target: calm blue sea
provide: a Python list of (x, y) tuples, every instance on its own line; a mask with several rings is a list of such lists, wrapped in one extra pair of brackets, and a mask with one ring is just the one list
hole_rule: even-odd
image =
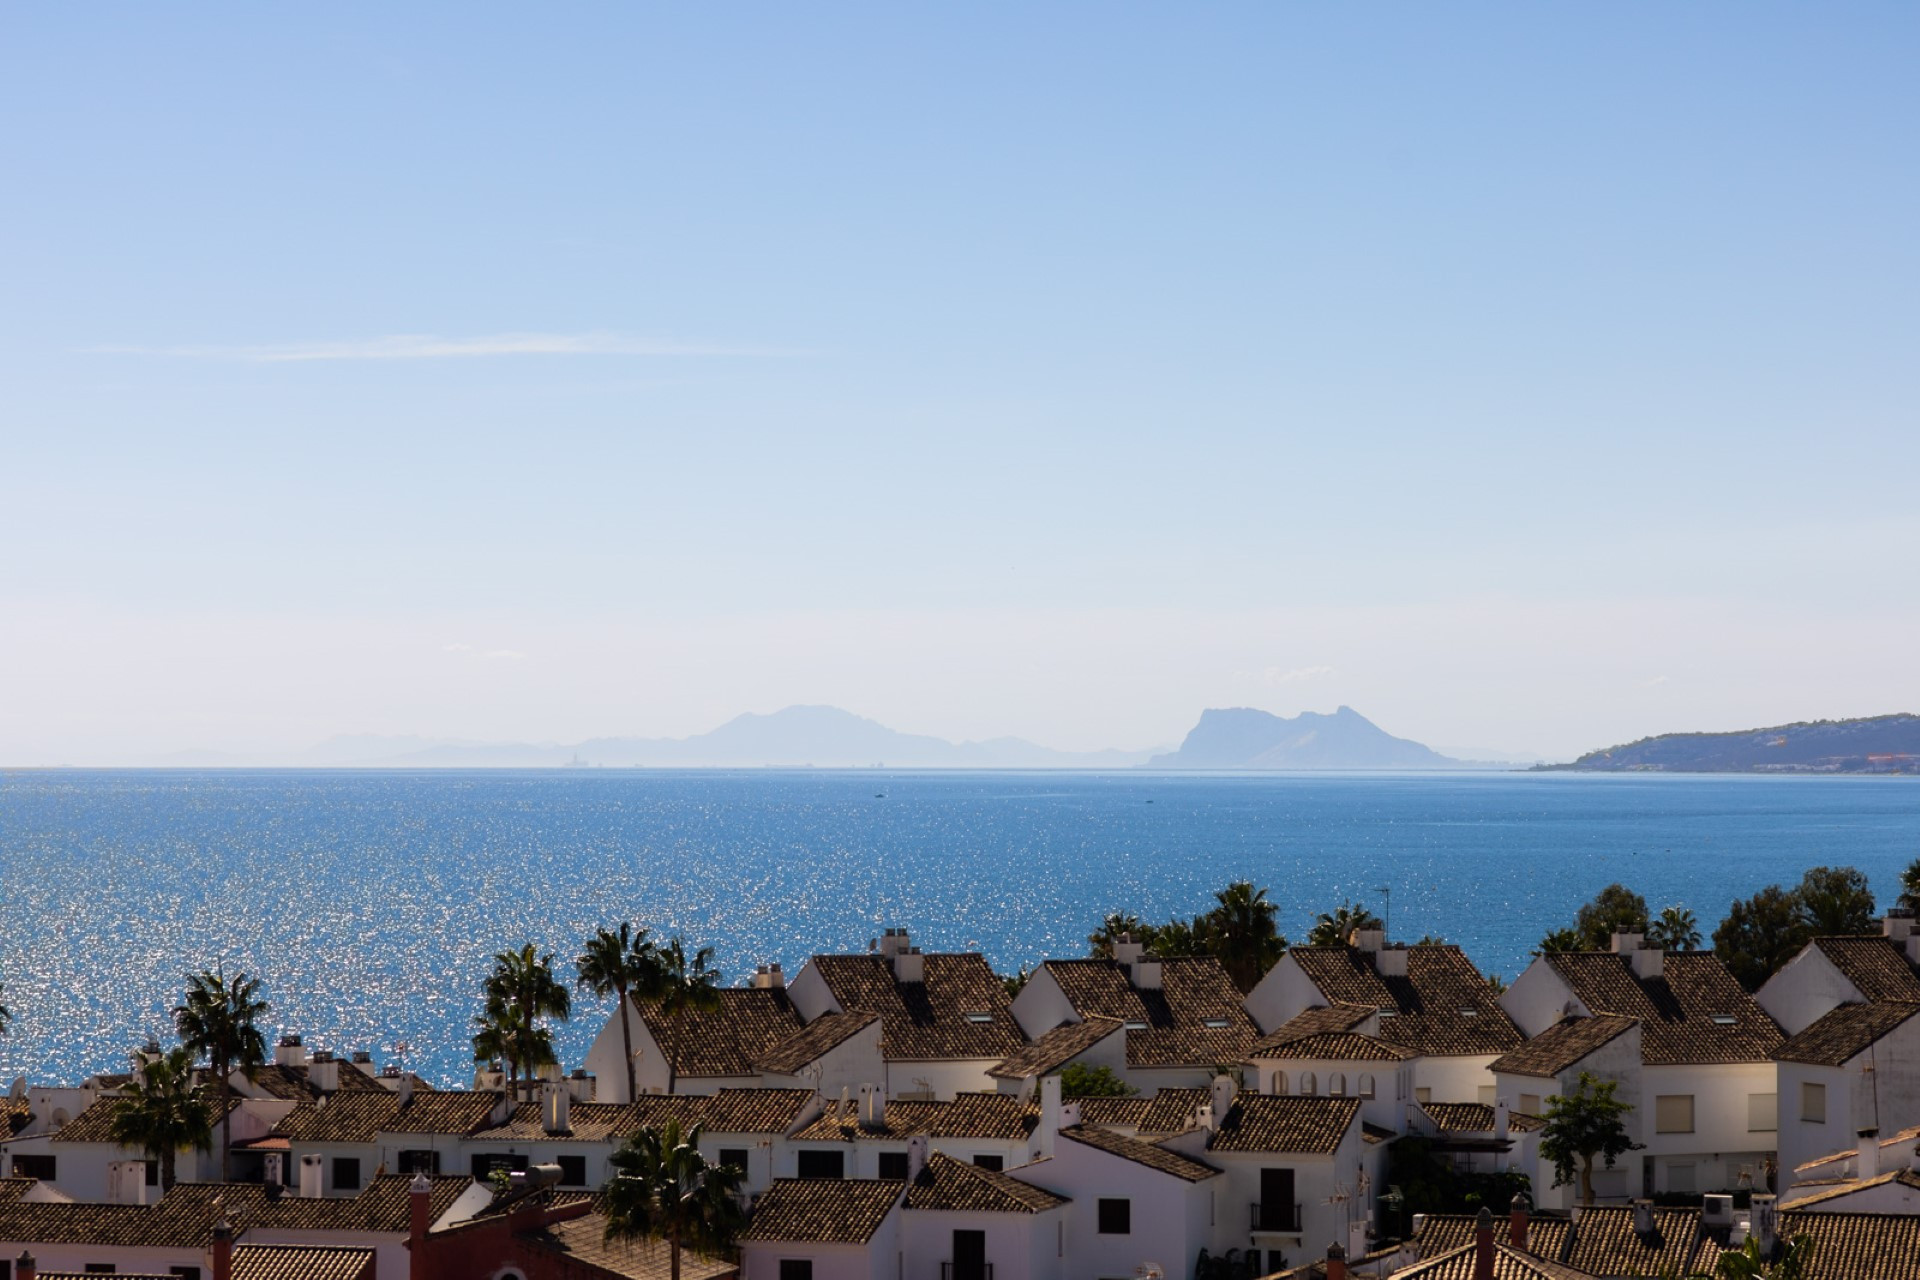
[[(593, 927), (625, 918), (714, 947), (730, 980), (773, 958), (793, 973), (812, 951), (859, 949), (884, 926), (905, 924), (928, 949), (978, 948), (1005, 971), (1048, 955), (1078, 955), (1104, 911), (1127, 908), (1153, 920), (1204, 909), (1212, 889), (1240, 877), (1271, 887), (1285, 932), (1299, 938), (1315, 912), (1390, 885), (1393, 935), (1440, 934), (1463, 945), (1483, 969), (1513, 977), (1535, 941), (1608, 881), (1623, 880), (1659, 906), (1691, 906), (1709, 933), (1733, 898), (1821, 863), (1854, 864), (1888, 897), (1901, 867), (1920, 854), (1920, 783), (1902, 779), (1613, 777), (1551, 774), (1213, 776), (837, 772), (552, 772), (19, 772), (0, 774), (0, 980), (15, 1022), (0, 1044), (0, 1076), (59, 1082), (123, 1065), (130, 1045), (165, 1030), (184, 972), (215, 963), (264, 974), (275, 1025), (305, 1033), (311, 1046), (367, 1050), (449, 1084), (471, 1079), (466, 1032), (490, 953), (530, 940), (570, 958)], [(562, 1032), (563, 1056), (575, 1064), (603, 1017), (591, 1004)]]

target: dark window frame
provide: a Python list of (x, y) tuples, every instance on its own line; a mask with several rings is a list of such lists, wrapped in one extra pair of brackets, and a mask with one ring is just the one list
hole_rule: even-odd
[(1131, 1235), (1131, 1202), (1130, 1198), (1104, 1197), (1096, 1201), (1097, 1225), (1096, 1235)]

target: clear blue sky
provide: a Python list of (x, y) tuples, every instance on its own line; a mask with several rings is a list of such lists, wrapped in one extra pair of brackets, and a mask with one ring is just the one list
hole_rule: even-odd
[(1920, 9), (1910, 5), (988, 6), (12, 5), (0, 11), (0, 761), (142, 760), (174, 749), (284, 750), (347, 731), (566, 741), (599, 733), (694, 733), (740, 711), (830, 701), (912, 731), (1090, 747), (1175, 741), (1206, 704), (1328, 710), (1343, 701), (1423, 741), (1561, 754), (1658, 731), (1920, 708), (1920, 235)]

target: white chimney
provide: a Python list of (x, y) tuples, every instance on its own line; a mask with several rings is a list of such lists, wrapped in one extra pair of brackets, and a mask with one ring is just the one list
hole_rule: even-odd
[(297, 1192), (299, 1198), (321, 1198), (323, 1194), (323, 1157), (317, 1154), (308, 1153), (301, 1156)]
[(1397, 948), (1382, 948), (1374, 953), (1376, 969), (1381, 976), (1406, 976), (1408, 963), (1408, 950), (1402, 946)]
[(784, 988), (784, 976), (781, 965), (777, 962), (757, 966), (751, 981), (752, 988), (759, 990), (778, 990)]
[(1763, 1257), (1771, 1257), (1777, 1242), (1778, 1225), (1777, 1198), (1774, 1194), (1754, 1193), (1750, 1200), (1751, 1234), (1757, 1239), (1759, 1249)]
[(893, 960), (894, 977), (899, 984), (920, 984), (925, 982), (925, 957), (918, 948), (911, 948), (894, 953)]
[(928, 1148), (926, 1136), (917, 1134), (908, 1139), (908, 1182), (914, 1181), (925, 1166)]
[(410, 1105), (414, 1090), (414, 1077), (410, 1072), (398, 1076), (395, 1092), (401, 1108)]
[(574, 1103), (592, 1103), (596, 1098), (596, 1078), (582, 1067), (572, 1072), (568, 1079), (569, 1092)]
[(1643, 1198), (1636, 1198), (1632, 1202), (1634, 1229), (1638, 1235), (1647, 1236), (1654, 1234), (1655, 1226), (1652, 1200)]
[(1883, 936), (1896, 942), (1903, 942), (1914, 933), (1915, 920), (1912, 911), (1896, 908), (1888, 911), (1883, 919)]
[(1664, 953), (1660, 949), (1643, 947), (1632, 951), (1630, 958), (1635, 975), (1643, 980), (1661, 977), (1664, 971)]
[(339, 1064), (329, 1051), (317, 1051), (313, 1054), (309, 1067), (309, 1081), (318, 1092), (329, 1094), (336, 1092), (339, 1087)]
[(571, 1091), (566, 1081), (545, 1081), (541, 1086), (541, 1105), (543, 1131), (554, 1136), (571, 1132), (570, 1119)]
[(1224, 1074), (1217, 1074), (1211, 1082), (1211, 1099), (1216, 1119), (1224, 1119), (1231, 1108), (1237, 1095), (1237, 1084), (1231, 1076)]
[(108, 1190), (108, 1203), (119, 1205), (145, 1205), (147, 1201), (146, 1170), (147, 1166), (145, 1160), (112, 1161), (109, 1165)]
[(1160, 959), (1143, 956), (1132, 965), (1129, 974), (1132, 985), (1139, 990), (1160, 990), (1163, 984), (1163, 964)]
[(1352, 931), (1349, 937), (1350, 945), (1359, 950), (1366, 952), (1380, 952), (1385, 946), (1385, 934), (1383, 929), (1375, 928), (1360, 928)]
[(908, 930), (904, 928), (887, 928), (880, 942), (879, 954), (883, 957), (890, 958), (897, 954), (909, 950), (909, 939)]
[(274, 1060), (276, 1064), (285, 1067), (302, 1067), (308, 1064), (301, 1035), (287, 1033), (279, 1038), (275, 1051)]
[[(1494, 1136), (1497, 1142), (1504, 1144), (1510, 1140), (1510, 1109), (1508, 1101), (1504, 1098), (1497, 1098), (1493, 1110)], [(1503, 1149), (1495, 1152), (1495, 1164), (1496, 1172), (1505, 1172), (1509, 1166), (1511, 1150)]]
[(284, 1154), (277, 1152), (267, 1152), (264, 1162), (265, 1169), (264, 1178), (266, 1184), (277, 1187), (284, 1185)]
[(1081, 1122), (1081, 1108), (1078, 1099), (1063, 1100), (1061, 1105), (1059, 1123), (1061, 1129), (1079, 1126)]
[(1920, 931), (1908, 936), (1905, 941), (1905, 952), (1910, 964), (1920, 965)]
[(1610, 941), (1610, 950), (1617, 954), (1627, 954), (1638, 950), (1643, 943), (1644, 935), (1637, 931), (1618, 931), (1611, 934)]
[(1879, 1163), (1880, 1147), (1877, 1128), (1868, 1128), (1857, 1131), (1856, 1177), (1861, 1180), (1867, 1180), (1879, 1176), (1880, 1170)]
[(1114, 941), (1112, 947), (1112, 957), (1115, 962), (1123, 967), (1131, 967), (1145, 953), (1145, 947), (1130, 934), (1121, 934)]
[[(1045, 1135), (1056, 1133), (1062, 1126), (1062, 1082), (1059, 1074), (1049, 1074), (1040, 1079), (1040, 1095), (1041, 1115), (1039, 1132)], [(1920, 1155), (1916, 1155), (1916, 1160), (1920, 1162)]]

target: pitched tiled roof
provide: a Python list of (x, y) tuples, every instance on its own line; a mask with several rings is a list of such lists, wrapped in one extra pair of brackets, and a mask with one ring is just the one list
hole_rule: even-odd
[(1605, 1275), (1691, 1275), (1696, 1271), (1713, 1272), (1720, 1250), (1718, 1245), (1702, 1236), (1698, 1208), (1653, 1208), (1654, 1231), (1646, 1236), (1636, 1232), (1632, 1206), (1592, 1206), (1583, 1209), (1560, 1256), (1563, 1261), (1583, 1269)]
[(902, 1183), (886, 1181), (815, 1179), (776, 1179), (757, 1202), (743, 1240), (800, 1243), (823, 1242), (864, 1243), (874, 1235), (903, 1194)]
[(1920, 1011), (1920, 1004), (1876, 1001), (1872, 1003), (1840, 1005), (1780, 1045), (1773, 1054), (1776, 1060), (1834, 1066), (1842, 1066)]
[(143, 1206), (84, 1203), (39, 1203), (23, 1200), (0, 1203), (0, 1239), (45, 1244), (81, 1243), (107, 1246), (205, 1249), (210, 1245), (213, 1226), (225, 1216), (241, 1223), (249, 1211), (265, 1201), (261, 1187), (235, 1184), (181, 1184), (170, 1190), (156, 1205)]
[(1080, 1017), (1110, 1017), (1127, 1025), (1127, 1063), (1133, 1067), (1180, 1066), (1212, 1066), (1241, 1061), (1259, 1033), (1244, 1009), (1241, 995), (1220, 963), (1210, 956), (1161, 960), (1161, 987), (1142, 990), (1131, 985), (1126, 968), (1109, 959), (1049, 960), (1043, 965)]
[(1064, 1137), (1188, 1182), (1199, 1182), (1218, 1175), (1223, 1171), (1163, 1147), (1084, 1124), (1062, 1129), (1059, 1136)]
[(1132, 1096), (1122, 1097), (1085, 1097), (1070, 1100), (1078, 1106), (1083, 1123), (1107, 1127), (1138, 1127), (1151, 1106), (1151, 1100)]
[(1489, 1065), (1492, 1072), (1552, 1078), (1637, 1025), (1634, 1018), (1601, 1015), (1592, 1017), (1572, 1017), (1564, 1019), (1516, 1049), (1503, 1055)]
[(1311, 1035), (1282, 1042), (1271, 1036), (1262, 1040), (1250, 1056), (1284, 1059), (1397, 1062), (1410, 1060), (1420, 1056), (1414, 1051), (1378, 1038), (1348, 1032)]
[[(304, 1198), (285, 1194), (270, 1200), (263, 1198), (256, 1205), (233, 1218), (238, 1227), (258, 1226), (284, 1230), (348, 1231), (403, 1234), (410, 1230), (411, 1176), (392, 1174), (373, 1177), (357, 1196), (350, 1198)], [(429, 1206), (431, 1219), (437, 1221), (475, 1184), (471, 1176), (446, 1176), (430, 1178)]]
[(923, 955), (925, 982), (905, 984), (895, 981), (891, 959), (877, 955), (815, 956), (812, 961), (840, 1008), (850, 1012), (875, 1012), (883, 1018), (882, 1053), (887, 1060), (1004, 1059), (1024, 1046), (1025, 1040), (1012, 1016), (1004, 985), (979, 953)]
[(815, 1096), (810, 1089), (720, 1089), (706, 1100), (699, 1117), (707, 1132), (733, 1134), (783, 1134), (795, 1124)]
[[(1495, 1128), (1495, 1106), (1478, 1103), (1429, 1103), (1420, 1104), (1442, 1132), (1491, 1133)], [(1509, 1111), (1509, 1130), (1524, 1132), (1544, 1128), (1544, 1121), (1540, 1117)]]
[[(1210, 1099), (1210, 1090), (1201, 1088), (1162, 1088), (1149, 1100), (1134, 1124), (1142, 1134), (1170, 1134), (1184, 1131), (1192, 1127), (1199, 1107)], [(1082, 1120), (1087, 1120), (1083, 1099)]]
[(1336, 1004), (1306, 1009), (1257, 1041), (1249, 1056), (1261, 1056), (1262, 1047), (1270, 1043), (1279, 1044), (1322, 1034), (1351, 1032), (1377, 1013), (1375, 1007), (1347, 1004)]
[(676, 1072), (683, 1077), (743, 1077), (753, 1075), (758, 1059), (802, 1030), (803, 1022), (783, 988), (723, 988), (718, 991), (719, 1007), (712, 1012), (688, 1013), (676, 1021), (659, 1016), (657, 1001), (640, 1005), (641, 1015), (656, 1044), (665, 1052), (671, 1051)]
[(372, 1280), (376, 1250), (372, 1248), (337, 1246), (241, 1245), (234, 1249), (232, 1260), (232, 1280)]
[(1502, 1053), (1519, 1045), (1523, 1038), (1482, 976), (1457, 946), (1435, 944), (1406, 947), (1407, 975), (1381, 975), (1375, 953), (1351, 947), (1298, 947), (1287, 952), (1330, 1004), (1381, 1010), (1379, 1038), (1423, 1054), (1440, 1056)]
[(1562, 952), (1543, 957), (1590, 1011), (1640, 1019), (1642, 1026), (1642, 1061), (1651, 1065), (1750, 1062), (1768, 1061), (1784, 1039), (1779, 1028), (1742, 988), (1713, 952), (1671, 952), (1664, 954), (1662, 975), (1644, 979), (1635, 975), (1628, 955), (1605, 952)]
[[(607, 1219), (599, 1213), (590, 1213), (585, 1216), (559, 1221), (536, 1231), (518, 1233), (517, 1239), (596, 1270), (585, 1274), (605, 1273), (631, 1280), (671, 1280), (673, 1264), (669, 1245), (655, 1241), (606, 1241)], [(684, 1247), (679, 1258), (680, 1280), (718, 1280), (738, 1273), (737, 1265)]]
[[(1472, 1244), (1475, 1239), (1477, 1214), (1427, 1214), (1421, 1229), (1414, 1237), (1423, 1255), (1430, 1257)], [(1558, 1260), (1564, 1252), (1571, 1225), (1566, 1218), (1546, 1218), (1535, 1216), (1530, 1219), (1528, 1231), (1528, 1252), (1549, 1260)], [(1497, 1216), (1494, 1224), (1497, 1239), (1507, 1239), (1508, 1222), (1506, 1216)]]
[[(1534, 1253), (1517, 1250), (1495, 1239), (1492, 1280), (1601, 1280), (1595, 1274), (1549, 1260)], [(1392, 1280), (1472, 1280), (1476, 1274), (1477, 1244), (1470, 1243), (1392, 1273)]]
[(987, 1074), (995, 1078), (1024, 1079), (1047, 1074), (1058, 1069), (1108, 1036), (1120, 1031), (1123, 1025), (1119, 1020), (1095, 1015), (1077, 1023), (1064, 1023), (1043, 1034), (1030, 1044), (989, 1070)]
[(1861, 1180), (1849, 1179), (1819, 1187), (1781, 1202), (1781, 1209), (1802, 1209), (1840, 1199), (1868, 1190), (1895, 1183), (1911, 1190), (1920, 1190), (1920, 1172), (1903, 1168), (1884, 1173), (1874, 1178)]
[(1066, 1204), (1068, 1199), (997, 1172), (989, 1171), (935, 1152), (908, 1186), (905, 1203), (908, 1209), (983, 1212), (1037, 1213)]
[(377, 1133), (467, 1135), (487, 1125), (493, 1108), (503, 1095), (488, 1092), (446, 1091), (415, 1094), (405, 1102), (393, 1093), (340, 1093), (321, 1101), (300, 1103), (274, 1126), (272, 1134), (298, 1142), (373, 1142)]
[(795, 1140), (818, 1141), (892, 1140), (923, 1134), (930, 1137), (992, 1139), (1014, 1141), (1025, 1139), (1038, 1124), (1038, 1111), (1033, 1105), (1010, 1096), (996, 1093), (960, 1092), (952, 1101), (896, 1101), (885, 1104), (880, 1127), (862, 1126), (851, 1103), (844, 1111), (835, 1106), (793, 1136)]
[(829, 1012), (817, 1018), (802, 1029), (761, 1051), (754, 1059), (753, 1065), (759, 1070), (779, 1074), (793, 1074), (852, 1037), (877, 1019), (878, 1014)]
[[(1880, 1146), (1883, 1152), (1904, 1146), (1905, 1150), (1902, 1154), (1909, 1154), (1913, 1151), (1915, 1142), (1920, 1140), (1920, 1125), (1900, 1130), (1890, 1137), (1881, 1139)], [(1842, 1149), (1802, 1163), (1796, 1167), (1796, 1171), (1809, 1170), (1853, 1160), (1857, 1155), (1857, 1146)]]
[(1333, 1153), (1360, 1113), (1358, 1099), (1242, 1094), (1236, 1099), (1209, 1142), (1208, 1150), (1218, 1152), (1310, 1153)]
[(566, 1141), (603, 1142), (622, 1139), (640, 1129), (639, 1119), (640, 1109), (630, 1104), (569, 1103), (569, 1128), (565, 1133), (549, 1134), (544, 1127), (541, 1104), (530, 1102), (517, 1105), (506, 1123), (484, 1127), (471, 1134), (471, 1138), (478, 1141)]
[[(120, 1094), (110, 1094), (97, 1099), (50, 1136), (52, 1142), (80, 1142), (111, 1143), (110, 1128), (114, 1109), (125, 1099)], [(210, 1094), (207, 1098), (209, 1115), (215, 1125), (219, 1124), (219, 1103)], [(238, 1106), (241, 1100), (237, 1095), (229, 1098), (229, 1111)]]
[(1805, 1234), (1813, 1237), (1813, 1265), (1809, 1280), (1883, 1280), (1920, 1275), (1920, 1218), (1907, 1215), (1810, 1211), (1782, 1212), (1779, 1233), (1783, 1240)]
[(35, 1185), (36, 1179), (25, 1177), (0, 1178), (0, 1202), (16, 1199)]
[(1882, 936), (1829, 936), (1815, 939), (1813, 943), (1833, 966), (1868, 1000), (1888, 1000), (1920, 1004), (1920, 975), (1907, 959), (1902, 945)]
[(26, 1098), (16, 1098), (0, 1095), (0, 1141), (16, 1134), (30, 1123), (32, 1118), (30, 1100)]
[[(256, 1069), (251, 1084), (270, 1097), (285, 1100), (315, 1099), (322, 1094), (312, 1083), (310, 1067), (267, 1063)], [(350, 1062), (340, 1062), (337, 1093), (364, 1093), (391, 1092), (388, 1087)], [(432, 1087), (414, 1076), (416, 1091)], [(245, 1077), (237, 1070), (232, 1078), (237, 1081)]]

